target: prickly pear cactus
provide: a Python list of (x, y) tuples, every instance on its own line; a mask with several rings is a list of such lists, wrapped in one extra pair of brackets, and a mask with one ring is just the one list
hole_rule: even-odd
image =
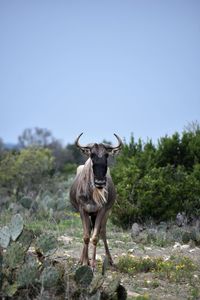
[(25, 251), (23, 247), (17, 242), (16, 242), (14, 243), (13, 243), (8, 247), (6, 252), (5, 255), (4, 261), (6, 266), (10, 269), (14, 269), (22, 264), (24, 260), (25, 255)]
[(39, 236), (36, 241), (36, 248), (37, 252), (41, 253), (43, 256), (47, 256), (51, 255), (56, 251), (57, 247), (57, 241), (55, 237), (51, 234), (43, 234)]
[(26, 287), (32, 286), (36, 283), (38, 282), (39, 274), (38, 265), (34, 264), (32, 265), (27, 263), (23, 265), (18, 272), (17, 277), (17, 282), (19, 287)]
[(22, 246), (25, 250), (28, 250), (34, 238), (34, 235), (32, 231), (24, 228), (21, 234), (17, 240)]
[(42, 198), (40, 202), (39, 203), (40, 208), (46, 210), (44, 211), (48, 211), (50, 208), (54, 209), (55, 203), (54, 199), (53, 194), (47, 191), (42, 195)]
[(108, 276), (104, 282), (102, 295), (104, 300), (105, 297), (105, 299), (109, 299), (115, 296), (116, 294), (117, 296), (117, 291), (119, 287), (120, 283), (120, 279), (119, 276), (112, 276), (112, 274), (109, 278)]
[(78, 268), (75, 273), (75, 281), (79, 284), (85, 287), (89, 286), (93, 278), (93, 273), (90, 267), (88, 266), (82, 266)]
[(12, 217), (9, 227), (10, 231), (10, 234), (13, 241), (17, 241), (16, 240), (22, 232), (23, 230), (23, 226), (24, 224), (22, 216), (19, 214), (17, 214)]
[(59, 280), (59, 270), (55, 268), (57, 267), (51, 266), (45, 268), (44, 269), (41, 275), (40, 280), (41, 283), (44, 288), (51, 288), (56, 286)]
[(22, 197), (19, 201), (19, 202), (24, 208), (29, 209), (30, 209), (33, 201), (31, 197), (27, 196)]
[[(15, 299), (13, 298), (16, 293), (18, 289), (18, 287), (17, 283), (14, 283), (10, 284), (7, 282), (3, 287), (3, 295), (6, 296), (10, 297), (11, 299)], [(7, 300), (7, 297), (6, 298)]]
[(90, 300), (101, 300), (102, 299), (101, 295), (101, 291), (99, 289), (96, 293), (88, 298)]
[(0, 247), (5, 248), (7, 248), (10, 242), (10, 231), (8, 226), (5, 226), (1, 228), (0, 231)]
[(90, 285), (89, 292), (90, 295), (95, 295), (98, 291), (102, 285), (104, 281), (104, 277), (100, 274), (96, 274), (98, 275), (94, 276)]

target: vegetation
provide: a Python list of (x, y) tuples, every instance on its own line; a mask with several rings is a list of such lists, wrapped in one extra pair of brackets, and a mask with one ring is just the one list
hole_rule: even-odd
[[(144, 143), (140, 138), (137, 142), (132, 135), (129, 143), (125, 143), (121, 153), (111, 168), (112, 176), (117, 189), (118, 198), (112, 213), (112, 220), (115, 224), (126, 228), (134, 222), (145, 222), (151, 219), (157, 222), (174, 219), (178, 212), (185, 212), (188, 218), (198, 217), (200, 212), (200, 127), (198, 123), (193, 123), (188, 125), (182, 133), (174, 133), (171, 137), (167, 136), (160, 138), (156, 146), (150, 139)], [(19, 136), (19, 148), (11, 150), (7, 149), (0, 138), (0, 203), (2, 207), (9, 208), (20, 204), (23, 208), (38, 212), (38, 207), (42, 218), (47, 214), (61, 211), (65, 208), (71, 208), (67, 199), (67, 189), (75, 172), (76, 166), (85, 160), (73, 144), (65, 147), (53, 136), (48, 129), (37, 128), (27, 129)], [(55, 218), (59, 218), (55, 213)]]
[[(2, 228), (0, 232), (0, 298), (9, 297), (16, 299), (44, 299), (47, 295), (52, 298), (61, 299), (66, 297), (69, 299), (83, 299), (87, 300), (92, 299), (126, 299), (126, 292), (124, 288), (120, 283), (120, 277), (110, 274), (108, 277), (107, 274), (95, 276), (89, 266), (83, 266), (79, 267), (76, 263), (70, 265), (70, 261), (64, 263), (54, 259), (52, 255), (56, 252), (58, 242), (52, 234), (42, 234), (37, 237), (29, 229), (25, 228), (22, 216), (18, 214), (13, 216), (11, 223)], [(28, 251), (30, 245), (35, 248), (33, 252)], [(121, 296), (123, 292), (124, 297)], [(7, 233), (5, 230), (7, 227)]]
[[(2, 297), (45, 299), (51, 298), (60, 299), (65, 294), (74, 299), (122, 299), (126, 299), (126, 292), (121, 283), (121, 277), (129, 291), (134, 291), (132, 298), (130, 292), (128, 299), (157, 299), (157, 293), (162, 296), (170, 284), (170, 295), (174, 295), (174, 299), (199, 299), (200, 292), (198, 287), (200, 275), (199, 258), (197, 248), (200, 244), (200, 233), (198, 221), (200, 210), (200, 126), (196, 123), (192, 123), (183, 132), (160, 138), (156, 145), (150, 140), (144, 143), (140, 138), (137, 142), (132, 135), (129, 143), (125, 143), (121, 153), (114, 161), (111, 158), (111, 172), (117, 191), (117, 200), (108, 223), (108, 236), (114, 259), (117, 263), (117, 269), (111, 272), (106, 266), (106, 262), (98, 258), (96, 274), (92, 274), (88, 267), (79, 268), (77, 261), (82, 243), (82, 227), (79, 215), (75, 213), (70, 205), (68, 191), (74, 176), (77, 165), (83, 163), (84, 159), (74, 145), (63, 146), (48, 130), (37, 128), (25, 130), (20, 137), (18, 147), (8, 149), (0, 138), (0, 288)], [(180, 211), (187, 220), (187, 224), (182, 226), (174, 224), (175, 217)], [(124, 229), (130, 227), (135, 221), (140, 228), (139, 233), (135, 235)], [(57, 253), (59, 249), (63, 253), (68, 253), (63, 262), (57, 259)], [(166, 258), (161, 247), (165, 247), (170, 255)], [(153, 249), (157, 255), (144, 256), (151, 251), (147, 249)], [(176, 294), (177, 287), (182, 291), (178, 298)], [(103, 253), (103, 242), (98, 249)], [(184, 250), (187, 255), (181, 255)], [(73, 252), (75, 259), (71, 258)]]
[(116, 163), (112, 169), (112, 175), (117, 189), (118, 197), (117, 202), (113, 210), (112, 219), (115, 224), (125, 227), (129, 226), (136, 221), (143, 222), (151, 219), (158, 222), (166, 220), (174, 219), (178, 212), (185, 212), (189, 218), (199, 217), (200, 208), (200, 129), (197, 123), (196, 126), (184, 131), (181, 135), (176, 133), (169, 137), (160, 138), (156, 147), (150, 140), (143, 144), (140, 139), (136, 143), (132, 135), (130, 144), (125, 144), (121, 154), (116, 160)]
[(194, 264), (192, 260), (187, 257), (179, 256), (172, 256), (165, 260), (161, 257), (153, 258), (148, 257), (144, 258), (138, 258), (131, 255), (121, 256), (117, 265), (119, 270), (122, 272), (128, 273), (130, 275), (134, 275), (141, 272), (147, 273), (148, 272), (153, 272), (157, 278), (159, 277), (171, 281), (180, 282), (184, 282), (186, 278), (191, 277), (191, 273), (192, 273), (198, 268)]

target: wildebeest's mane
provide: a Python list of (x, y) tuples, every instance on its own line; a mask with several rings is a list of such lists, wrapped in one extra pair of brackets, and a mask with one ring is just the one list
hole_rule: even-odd
[(80, 195), (85, 195), (89, 198), (93, 199), (95, 203), (99, 206), (103, 206), (107, 201), (107, 191), (106, 187), (100, 189), (94, 186), (94, 179), (92, 165), (92, 161), (89, 157), (85, 164), (81, 169), (77, 175), (79, 178), (77, 188), (77, 193)]

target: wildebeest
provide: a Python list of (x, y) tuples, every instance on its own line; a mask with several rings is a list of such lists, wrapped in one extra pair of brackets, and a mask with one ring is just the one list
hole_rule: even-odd
[(76, 146), (85, 154), (89, 157), (88, 158), (84, 165), (79, 166), (77, 169), (77, 174), (71, 187), (70, 192), (70, 199), (72, 204), (79, 212), (81, 217), (83, 228), (83, 238), (84, 244), (80, 260), (80, 264), (89, 265), (88, 249), (90, 240), (91, 232), (92, 234), (91, 241), (93, 245), (93, 251), (91, 263), (92, 268), (95, 268), (96, 252), (96, 247), (100, 236), (104, 243), (106, 256), (108, 257), (110, 264), (113, 264), (112, 258), (108, 246), (106, 236), (106, 226), (107, 220), (110, 210), (114, 203), (116, 196), (116, 192), (108, 167), (108, 158), (109, 154), (117, 154), (120, 150), (122, 146), (122, 141), (118, 135), (114, 134), (118, 141), (118, 146), (112, 146), (108, 144), (100, 143), (101, 144), (94, 143), (86, 145), (87, 146), (80, 145), (79, 140), (83, 132), (77, 138), (75, 142)]

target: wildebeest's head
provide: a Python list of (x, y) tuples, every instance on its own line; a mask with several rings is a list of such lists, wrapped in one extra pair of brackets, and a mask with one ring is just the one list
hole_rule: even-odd
[(108, 144), (101, 143), (99, 144), (95, 143), (89, 144), (85, 146), (80, 145), (79, 140), (81, 136), (84, 133), (81, 133), (78, 137), (75, 142), (76, 146), (84, 153), (90, 157), (92, 161), (92, 165), (94, 177), (94, 183), (97, 188), (103, 188), (106, 184), (106, 175), (107, 171), (108, 159), (109, 154), (117, 154), (120, 150), (123, 144), (122, 141), (118, 135), (114, 134), (118, 141), (118, 145), (116, 146), (112, 146)]

